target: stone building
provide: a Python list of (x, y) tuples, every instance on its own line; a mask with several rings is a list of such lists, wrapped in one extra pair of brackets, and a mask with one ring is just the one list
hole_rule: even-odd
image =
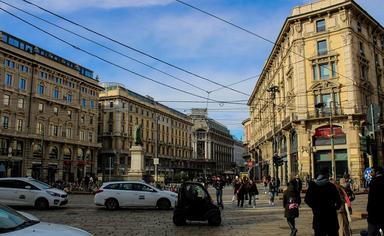
[(1, 119), (0, 132), (0, 176), (31, 176), (51, 183), (57, 180), (74, 181), (85, 176), (96, 173), (97, 159), (97, 151), (100, 146), (97, 142), (97, 113), (98, 95), (102, 88), (98, 85), (98, 81), (93, 78), (93, 71), (16, 37), (4, 32), (0, 32), (1, 36), (0, 47), (0, 115)]
[[(260, 77), (249, 100), (252, 135), (248, 143), (248, 148), (251, 154), (264, 168), (263, 175), (279, 176), (284, 182), (288, 180), (290, 174), (316, 177), (321, 168), (328, 167), (337, 179), (347, 173), (359, 183), (362, 179), (364, 169), (370, 165), (383, 165), (382, 132), (379, 124), (382, 120), (383, 103), (384, 95), (383, 79), (384, 57), (384, 27), (355, 2), (350, 0), (322, 0), (293, 8), (291, 15), (286, 19)], [(274, 154), (283, 164), (274, 168), (273, 161)], [(367, 145), (367, 139), (371, 141)]]
[(225, 126), (214, 120), (208, 117), (207, 109), (196, 109), (192, 109), (190, 116), (193, 123), (193, 158), (202, 161), (203, 166), (202, 167), (204, 175), (220, 175), (233, 170), (234, 164), (234, 140), (229, 131)]
[(169, 179), (182, 175), (186, 177), (191, 169), (193, 169), (191, 162), (192, 156), (192, 124), (190, 118), (186, 115), (159, 103), (149, 96), (143, 96), (127, 89), (122, 84), (114, 83), (105, 83), (101, 85), (105, 88), (100, 94), (100, 98), (99, 139), (103, 147), (99, 156), (99, 172), (107, 179), (123, 179), (127, 178), (130, 165), (130, 149), (134, 144), (134, 132), (136, 126), (142, 124), (143, 128), (143, 144), (145, 160), (145, 169), (146, 179), (154, 175), (154, 158), (159, 158), (158, 171), (159, 176), (158, 181)]

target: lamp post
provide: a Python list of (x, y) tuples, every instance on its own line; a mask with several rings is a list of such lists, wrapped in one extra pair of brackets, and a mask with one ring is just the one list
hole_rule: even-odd
[[(279, 87), (275, 85), (273, 85), (267, 90), (270, 94), (272, 103), (272, 111), (273, 121), (272, 140), (272, 154), (273, 156), (277, 155), (277, 147), (275, 138), (275, 121), (276, 123), (275, 116), (275, 109), (276, 105), (275, 103), (276, 93), (279, 92)], [(277, 179), (278, 173), (278, 166), (275, 167), (274, 163), (272, 161), (272, 167), (273, 165), (272, 171), (273, 171), (272, 175)]]
[(10, 143), (10, 146), (8, 148), (8, 161), (7, 176), (10, 177), (11, 177), (12, 170), (13, 164), (13, 162), (11, 166), (11, 162), (13, 161), (12, 158), (12, 153), (13, 149), (12, 148)]

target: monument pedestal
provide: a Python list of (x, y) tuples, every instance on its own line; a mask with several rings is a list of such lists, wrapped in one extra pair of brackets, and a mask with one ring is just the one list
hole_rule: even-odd
[(128, 170), (128, 175), (125, 177), (129, 180), (141, 180), (143, 179), (144, 171), (144, 154), (143, 147), (141, 146), (132, 146), (131, 150), (130, 148), (131, 154), (131, 167), (129, 172)]

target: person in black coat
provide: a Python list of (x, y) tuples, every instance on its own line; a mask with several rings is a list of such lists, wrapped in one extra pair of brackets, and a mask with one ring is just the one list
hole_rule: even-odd
[(384, 230), (384, 215), (383, 217), (384, 211), (384, 183), (383, 168), (380, 167), (376, 169), (376, 175), (372, 180), (369, 186), (368, 201), (367, 205), (368, 219), (367, 217), (368, 225), (368, 236), (374, 236), (378, 235), (379, 229)]
[(336, 186), (329, 181), (329, 173), (328, 169), (323, 169), (318, 177), (315, 182), (310, 182), (307, 192), (305, 196), (305, 203), (312, 209), (313, 215), (313, 228), (316, 236), (337, 236), (339, 227), (337, 215), (337, 210), (340, 209), (342, 202), (338, 191), (336, 188)]
[(293, 179), (293, 181), (289, 182), (287, 190), (284, 192), (283, 197), (283, 206), (285, 209), (285, 216), (287, 219), (288, 224), (291, 230), (291, 236), (296, 236), (297, 230), (295, 226), (295, 218), (299, 217), (299, 207), (301, 203), (301, 201), (300, 192), (297, 191), (296, 184)]

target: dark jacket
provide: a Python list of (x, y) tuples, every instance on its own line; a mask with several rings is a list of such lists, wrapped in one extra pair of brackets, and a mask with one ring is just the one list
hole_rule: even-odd
[(224, 182), (220, 180), (216, 180), (213, 184), (213, 187), (218, 191), (222, 190), (224, 187)]
[(258, 195), (259, 194), (256, 183), (254, 182), (250, 185), (249, 190), (249, 194), (256, 195)]
[(310, 182), (305, 198), (305, 202), (308, 206), (312, 208), (313, 216), (313, 229), (316, 230), (324, 229), (326, 228), (331, 231), (337, 230), (339, 227), (337, 215), (337, 211), (341, 206), (341, 199), (338, 191), (335, 185), (329, 182), (328, 178), (322, 176), (318, 176), (320, 177), (314, 182)]
[(368, 196), (367, 210), (368, 214), (368, 222), (374, 224), (384, 224), (384, 176), (380, 175), (373, 178), (370, 184)]
[(283, 197), (283, 206), (285, 209), (285, 217), (288, 218), (295, 218), (299, 217), (299, 207), (301, 203), (301, 199), (300, 194), (297, 190), (293, 182), (289, 183), (287, 190), (284, 192)]

